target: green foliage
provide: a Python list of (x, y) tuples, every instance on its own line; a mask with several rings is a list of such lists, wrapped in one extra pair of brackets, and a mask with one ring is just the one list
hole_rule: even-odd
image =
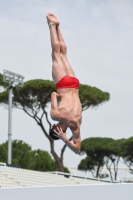
[(13, 91), (14, 95), (13, 102), (16, 107), (19, 107), (27, 109), (31, 109), (33, 108), (38, 110), (43, 109), (47, 106), (47, 103), (49, 103), (51, 99), (51, 93), (54, 91), (56, 91), (54, 83), (52, 81), (46, 80), (37, 79), (35, 80), (31, 80), (24, 83), (24, 87), (15, 87)]
[[(15, 139), (12, 143), (12, 164), (15, 165), (19, 166), (25, 169), (28, 169), (42, 171), (57, 171), (57, 166), (54, 160), (53, 160), (48, 152), (39, 149), (37, 150), (32, 150), (30, 146), (26, 143), (22, 141), (16, 140)], [(7, 142), (6, 142), (2, 144), (0, 146), (0, 162), (7, 162)]]
[(70, 172), (67, 167), (64, 167), (64, 172), (66, 173), (70, 173)]
[(119, 140), (115, 140), (111, 138), (102, 138), (98, 137), (96, 138), (88, 138), (82, 141), (81, 146), (81, 155), (85, 153), (87, 154), (87, 157), (85, 159), (81, 160), (80, 164), (78, 165), (78, 169), (81, 170), (87, 170), (91, 171), (95, 178), (96, 177), (101, 176), (100, 172), (102, 172), (102, 167), (105, 165), (109, 171), (111, 179), (113, 180), (111, 169), (112, 164), (114, 167), (114, 178), (116, 181), (118, 169), (118, 164), (120, 159), (121, 145), (123, 139)]
[(8, 83), (4, 82), (3, 81), (3, 76), (0, 72), (0, 86), (4, 87), (8, 87)]
[(110, 176), (106, 173), (101, 173), (99, 176), (100, 180), (101, 179), (103, 178), (104, 179)]
[(89, 108), (90, 106), (95, 107), (93, 106), (98, 106), (100, 104), (109, 100), (110, 98), (110, 97), (109, 93), (101, 91), (101, 90), (95, 87), (87, 86), (89, 85), (80, 84), (79, 93), (80, 100), (82, 105), (82, 109), (85, 110)]
[(96, 138), (88, 138), (82, 141), (81, 146), (81, 154), (86, 153), (87, 155), (87, 157), (85, 159), (81, 160), (80, 164), (78, 165), (78, 169), (81, 170), (87, 170), (91, 171), (94, 177), (96, 177), (100, 176), (100, 171), (103, 166), (105, 162), (104, 161), (105, 157), (109, 154), (111, 150), (108, 144), (114, 140), (110, 138), (102, 138), (98, 137)]
[[(26, 168), (27, 165), (30, 161), (30, 156), (31, 148), (28, 144), (23, 142), (23, 141), (14, 140), (12, 144), (12, 164), (22, 166), (24, 168)], [(7, 153), (8, 143), (6, 142), (0, 145), (0, 153), (2, 148), (3, 150), (4, 148), (4, 153), (1, 153), (0, 156), (1, 154), (0, 161), (3, 162), (7, 162)]]
[(6, 164), (7, 160), (7, 143), (3, 143), (5, 144), (0, 145), (0, 162), (5, 162)]
[(130, 138), (123, 140), (120, 145), (121, 145), (121, 150), (120, 154), (123, 159), (124, 163), (128, 166), (131, 172), (132, 173), (133, 173), (133, 169), (131, 168), (133, 165), (133, 137), (130, 137)]
[(37, 149), (39, 150), (35, 150), (31, 152), (31, 159), (32, 157), (30, 164), (29, 163), (29, 168), (33, 170), (44, 171), (56, 171), (58, 170), (57, 166), (55, 162), (51, 157), (48, 152), (47, 152), (43, 150)]
[(8, 104), (8, 90), (5, 91), (1, 93), (0, 94), (0, 104)]
[(123, 140), (120, 145), (121, 145), (121, 155), (122, 157), (126, 157), (130, 160), (131, 159), (132, 161), (133, 155), (133, 137), (129, 137), (131, 138), (125, 139)]
[(91, 137), (93, 138), (88, 138), (82, 141), (81, 146), (81, 153), (85, 153), (89, 156), (91, 155), (95, 157), (99, 157), (97, 158), (101, 159), (106, 155), (110, 153), (113, 148), (113, 146), (109, 144), (114, 144), (111, 142), (115, 141), (111, 138), (107, 138), (95, 137), (96, 138)]
[(84, 171), (88, 170), (92, 171), (90, 170), (95, 170), (95, 167), (99, 165), (100, 163), (100, 166), (103, 166), (104, 162), (103, 164), (103, 161), (99, 163), (97, 159), (97, 158), (89, 156), (85, 157), (87, 158), (81, 160), (80, 164), (78, 165), (78, 169), (81, 170), (86, 170)]

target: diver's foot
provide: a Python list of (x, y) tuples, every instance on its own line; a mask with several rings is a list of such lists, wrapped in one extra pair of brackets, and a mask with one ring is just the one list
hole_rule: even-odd
[(47, 17), (48, 25), (52, 25), (51, 24), (55, 25), (59, 25), (60, 23), (57, 18), (57, 17), (52, 14), (53, 13), (49, 13), (45, 16)]

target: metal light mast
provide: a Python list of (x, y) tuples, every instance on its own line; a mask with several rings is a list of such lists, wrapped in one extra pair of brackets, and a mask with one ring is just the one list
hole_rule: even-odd
[(21, 75), (5, 70), (4, 69), (3, 76), (3, 80), (4, 82), (8, 82), (9, 84), (8, 90), (9, 88), (8, 97), (8, 101), (9, 105), (8, 110), (8, 160), (7, 162), (10, 166), (12, 162), (12, 88), (17, 85), (21, 87), (23, 87), (23, 81), (24, 77)]

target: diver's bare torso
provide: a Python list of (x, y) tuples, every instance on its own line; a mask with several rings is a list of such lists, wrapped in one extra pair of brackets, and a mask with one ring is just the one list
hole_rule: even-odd
[(82, 109), (78, 94), (79, 90), (74, 88), (67, 88), (63, 89), (58, 89), (57, 91), (59, 96), (60, 102), (57, 108), (57, 112), (54, 112), (54, 115), (51, 109), (51, 118), (56, 121), (59, 121), (61, 123), (65, 123), (71, 130), (75, 129), (80, 128), (81, 121), (82, 115)]

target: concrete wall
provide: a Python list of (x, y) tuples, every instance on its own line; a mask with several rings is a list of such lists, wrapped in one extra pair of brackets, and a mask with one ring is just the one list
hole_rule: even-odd
[(60, 186), (42, 187), (22, 188), (8, 188), (0, 189), (0, 200), (133, 200), (133, 184), (127, 184), (124, 183), (120, 184), (110, 184), (98, 185), (94, 185), (64, 186)]

